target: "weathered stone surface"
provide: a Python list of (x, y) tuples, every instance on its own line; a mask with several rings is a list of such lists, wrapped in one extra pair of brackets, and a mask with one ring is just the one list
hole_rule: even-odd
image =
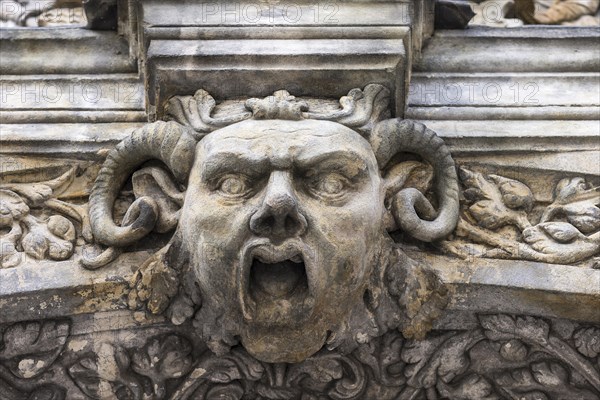
[[(144, 263), (134, 280), (129, 302), (135, 308), (145, 304), (149, 311), (158, 315), (166, 311), (175, 325), (194, 318), (196, 328), (212, 350), (221, 355), (239, 340), (252, 355), (269, 362), (300, 362), (316, 352), (327, 342), (328, 347), (349, 349), (398, 325), (407, 336), (421, 337), (443, 304), (444, 290), (438, 291), (435, 276), (397, 252), (385, 232), (400, 229), (421, 240), (432, 241), (449, 234), (456, 222), (458, 202), (457, 177), (448, 150), (432, 131), (409, 121), (386, 119), (389, 91), (382, 86), (370, 84), (364, 90), (354, 89), (335, 108), (323, 101), (298, 99), (283, 90), (266, 99), (251, 99), (221, 106), (221, 115), (212, 96), (200, 89), (194, 97), (172, 98), (166, 112), (178, 122), (155, 122), (135, 132), (107, 156), (90, 197), (89, 212), (94, 241), (111, 247), (98, 256), (84, 259), (84, 265), (95, 268), (113, 259), (122, 247), (140, 240), (151, 231), (166, 232), (177, 228), (170, 243)], [(402, 189), (416, 163), (395, 164), (394, 157), (398, 151), (416, 153), (433, 166), (439, 200), (439, 215), (431, 221), (421, 220), (414, 207), (433, 215), (431, 203), (416, 188)], [(132, 180), (136, 199), (127, 212), (120, 227), (113, 222), (111, 212), (117, 191), (138, 165), (155, 157), (167, 166), (175, 179), (158, 168), (137, 171)], [(398, 274), (406, 279), (390, 285)]]
[[(0, 399), (309, 399), (597, 399), (600, 395), (600, 271), (598, 265), (598, 68), (598, 29), (560, 28), (471, 29), (433, 32), (433, 2), (352, 2), (325, 4), (259, 3), (266, 8), (256, 23), (246, 18), (252, 3), (118, 1), (118, 33), (77, 29), (1, 31), (2, 49), (15, 57), (2, 57), (0, 120), (0, 254)], [(502, 94), (496, 103), (491, 96), (498, 87)], [(288, 20), (300, 8), (301, 20)], [(88, 224), (89, 205), (96, 223)]]
[(542, 29), (524, 28), (500, 29), (483, 28), (477, 29), (439, 31), (427, 44), (422, 58), (415, 63), (413, 71), (428, 72), (462, 72), (466, 73), (489, 72), (514, 72), (518, 73), (537, 72), (555, 73), (560, 72), (597, 72), (600, 67), (599, 52), (596, 42), (600, 32), (600, 28), (571, 28), (567, 29), (556, 27)]
[[(406, 340), (397, 332), (391, 332), (347, 354), (324, 350), (298, 364), (269, 364), (255, 359), (238, 346), (225, 356), (217, 357), (183, 330), (168, 332), (159, 327), (128, 328), (116, 335), (107, 329), (118, 326), (120, 330), (132, 323), (122, 315), (97, 315), (104, 328), (96, 327), (93, 321), (47, 320), (4, 325), (0, 358), (0, 394), (7, 399), (41, 396), (58, 399), (119, 398), (190, 399), (232, 398), (291, 399), (309, 398), (330, 399), (379, 399), (440, 398), (463, 399), (510, 399), (516, 396), (552, 399), (565, 398), (596, 399), (600, 391), (600, 374), (597, 367), (600, 331), (594, 327), (569, 321), (500, 314), (480, 314), (475, 326), (465, 329), (436, 332), (422, 341)], [(87, 324), (95, 333), (84, 332)]]
[[(0, 29), (0, 43), (2, 50), (13, 56), (0, 58), (0, 71), (4, 74), (18, 75), (37, 74), (51, 74), (128, 73), (136, 71), (136, 59), (130, 56), (127, 42), (115, 32), (100, 32), (81, 29), (24, 29), (18, 30)], [(73, 62), (73, 54), (77, 54), (77, 62)]]
[(423, 21), (424, 2), (355, 2), (310, 4), (285, 1), (274, 3), (238, 2), (232, 5), (222, 1), (200, 5), (170, 1), (148, 1), (142, 3), (143, 20), (142, 41), (145, 47), (146, 82), (148, 90), (148, 112), (153, 119), (163, 117), (165, 103), (174, 95), (192, 95), (195, 88), (202, 87), (218, 99), (226, 99), (245, 96), (263, 97), (283, 88), (299, 96), (324, 97), (342, 96), (352, 89), (371, 82), (386, 85), (392, 92), (392, 111), (400, 117), (404, 109), (405, 91), (413, 42), (421, 43), (422, 28), (412, 31), (408, 28), (418, 19)]

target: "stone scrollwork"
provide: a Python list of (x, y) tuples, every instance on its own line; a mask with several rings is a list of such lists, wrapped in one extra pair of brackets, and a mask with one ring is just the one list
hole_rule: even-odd
[[(267, 362), (301, 362), (325, 346), (348, 354), (360, 344), (398, 327), (406, 337), (423, 337), (446, 304), (446, 292), (433, 272), (404, 255), (387, 233), (400, 230), (422, 241), (435, 241), (454, 231), (458, 215), (458, 181), (454, 162), (444, 142), (423, 125), (412, 121), (388, 118), (389, 90), (374, 83), (362, 89), (354, 89), (338, 101), (297, 98), (282, 90), (266, 98), (217, 102), (204, 90), (198, 90), (194, 96), (175, 97), (167, 104), (167, 122), (159, 121), (136, 130), (109, 153), (97, 177), (89, 199), (89, 219), (95, 242), (108, 247), (101, 255), (84, 257), (83, 266), (98, 268), (116, 257), (125, 246), (132, 245), (152, 232), (174, 232), (170, 242), (141, 265), (133, 280), (128, 304), (135, 309), (144, 308), (155, 314), (165, 313), (176, 325), (192, 319), (196, 331), (220, 357), (240, 342), (251, 355)], [(135, 198), (119, 226), (113, 219), (113, 207), (120, 189), (131, 176)], [(431, 165), (433, 177), (432, 197), (428, 198), (412, 183), (411, 174), (425, 164)]]
[[(4, 329), (0, 345), (0, 399), (20, 399), (232, 399), (291, 400), (302, 399), (379, 399), (457, 399), (475, 400), (490, 399), (573, 399), (596, 400), (600, 395), (600, 332), (598, 328), (564, 320), (547, 320), (533, 316), (480, 315), (476, 325), (467, 330), (433, 331), (422, 340), (406, 339), (395, 330), (362, 344), (346, 355), (337, 350), (322, 349), (299, 363), (270, 363), (256, 359), (240, 346), (236, 346), (227, 354), (220, 356), (194, 342), (194, 337), (181, 333), (141, 333), (145, 337), (135, 345), (118, 341), (95, 342), (92, 338), (77, 338), (77, 346), (69, 346), (69, 323), (64, 321), (24, 322), (12, 325)], [(89, 342), (90, 350), (74, 354), (74, 348)]]
[(70, 259), (74, 252), (77, 233), (74, 222), (78, 223), (82, 228), (84, 235), (88, 236), (87, 213), (81, 206), (67, 203), (57, 198), (72, 182), (75, 176), (76, 168), (70, 168), (65, 173), (51, 180), (41, 182), (25, 183), (0, 183), (0, 227), (2, 231), (0, 238), (0, 268), (14, 267), (23, 261), (26, 257), (38, 260), (42, 259), (61, 260)]
[(477, 255), (485, 257), (521, 259), (551, 263), (568, 264), (583, 262), (600, 254), (600, 187), (593, 187), (581, 177), (563, 178), (555, 185), (553, 200), (550, 204), (537, 203), (529, 187), (519, 181), (496, 175), (486, 175), (461, 167), (460, 176), (465, 189), (463, 192), (465, 200), (456, 232), (456, 239), (442, 243), (443, 249), (462, 257)]
[(4, 400), (37, 399), (61, 400), (65, 398), (65, 391), (60, 382), (52, 383), (50, 379), (44, 379), (44, 374), (52, 368), (64, 349), (70, 333), (70, 322), (66, 320), (48, 321), (22, 322), (9, 326), (4, 331), (0, 330), (0, 398)]

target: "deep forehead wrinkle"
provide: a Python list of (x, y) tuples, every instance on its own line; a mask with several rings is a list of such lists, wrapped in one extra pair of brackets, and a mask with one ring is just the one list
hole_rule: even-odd
[(270, 169), (271, 165), (267, 157), (262, 157), (258, 154), (253, 152), (241, 152), (219, 151), (211, 154), (204, 160), (202, 175), (204, 178), (208, 178), (225, 173), (242, 173), (252, 175), (261, 175), (265, 173)]
[[(281, 160), (276, 159), (266, 154), (259, 154), (250, 150), (233, 152), (224, 150), (211, 153), (204, 161), (204, 165), (203, 176), (208, 177), (228, 172), (233, 173), (242, 173), (258, 175), (263, 174), (272, 169), (282, 168)], [(285, 164), (287, 168), (299, 168), (303, 169), (317, 166), (323, 164), (330, 164), (346, 170), (363, 171), (367, 169), (367, 162), (364, 157), (354, 151), (342, 150), (336, 150), (322, 151), (305, 153), (296, 157), (292, 154), (288, 154), (289, 158)]]
[(298, 166), (305, 167), (326, 162), (347, 163), (356, 165), (362, 168), (366, 167), (365, 156), (358, 153), (352, 150), (344, 149), (318, 149), (318, 151), (310, 151), (314, 148), (308, 148), (306, 149), (302, 149), (298, 154), (295, 161)]
[(263, 133), (274, 134), (282, 133), (285, 134), (292, 134), (297, 133), (308, 134), (312, 136), (321, 137), (332, 137), (337, 136), (341, 134), (340, 132), (334, 132), (322, 130), (316, 130), (313, 128), (294, 128), (290, 129), (272, 128), (268, 128), (263, 131)]
[(214, 136), (214, 140), (225, 140), (229, 139), (240, 140), (254, 140), (261, 137), (265, 137), (265, 133), (270, 136), (275, 135), (280, 136), (282, 140), (287, 140), (291, 137), (286, 135), (298, 134), (298, 136), (291, 136), (294, 138), (299, 138), (306, 135), (317, 137), (335, 137), (344, 134), (348, 134), (345, 132), (330, 132), (316, 131), (313, 129), (297, 129), (283, 130), (276, 128), (270, 128), (262, 131), (244, 132), (220, 134), (218, 138)]

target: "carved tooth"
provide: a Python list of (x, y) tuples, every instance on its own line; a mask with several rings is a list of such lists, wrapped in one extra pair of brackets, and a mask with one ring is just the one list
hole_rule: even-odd
[(242, 310), (243, 316), (246, 321), (252, 321), (253, 319), (253, 315), (255, 315), (256, 311), (256, 304), (249, 294), (247, 294), (242, 304)]
[(302, 263), (303, 261), (303, 260), (300, 254), (293, 256), (291, 259), (291, 261), (298, 264), (298, 263)]
[[(332, 345), (336, 340), (336, 333), (331, 331), (329, 331), (328, 334), (328, 336), (326, 340), (326, 344), (328, 345)], [(329, 349), (329, 346), (328, 347)]]

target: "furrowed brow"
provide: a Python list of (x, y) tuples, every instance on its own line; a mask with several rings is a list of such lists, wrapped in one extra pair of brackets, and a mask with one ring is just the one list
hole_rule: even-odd
[(269, 168), (269, 164), (266, 158), (253, 157), (253, 154), (245, 154), (226, 152), (221, 152), (210, 156), (204, 161), (202, 175), (203, 180), (207, 181), (227, 173), (251, 175), (261, 175), (267, 172)]
[(309, 169), (317, 167), (320, 169), (334, 170), (338, 170), (350, 176), (356, 176), (364, 174), (367, 170), (367, 162), (358, 154), (354, 152), (345, 150), (345, 151), (338, 150), (334, 151), (330, 151), (322, 152), (316, 155), (311, 155), (300, 157), (295, 162), (300, 169)]

